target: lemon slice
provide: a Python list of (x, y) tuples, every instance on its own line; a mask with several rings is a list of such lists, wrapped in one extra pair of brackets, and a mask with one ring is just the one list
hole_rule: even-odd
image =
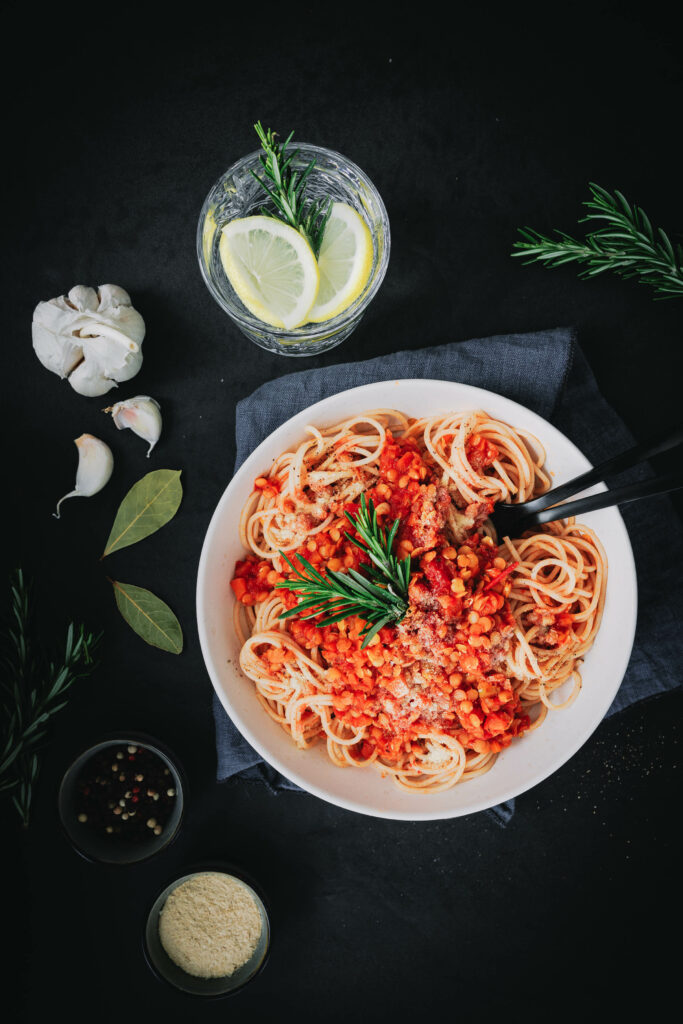
[(342, 312), (361, 294), (370, 276), (373, 262), (373, 246), (371, 234), (364, 220), (349, 204), (334, 202), (324, 233), (318, 258), (320, 284), (316, 301), (308, 316), (309, 321), (318, 323), (328, 320)]
[(223, 227), (219, 247), (219, 252), (224, 270), (237, 295), (249, 311), (260, 320), (274, 327), (292, 329), (309, 322), (309, 311), (316, 299), (319, 283), (318, 265), (310, 245), (298, 231), (281, 221), (269, 217), (257, 215), (234, 220)]

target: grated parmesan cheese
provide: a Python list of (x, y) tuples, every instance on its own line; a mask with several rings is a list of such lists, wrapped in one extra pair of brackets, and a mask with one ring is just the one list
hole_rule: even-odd
[(430, 741), (427, 744), (428, 751), (427, 756), (423, 759), (425, 763), (431, 766), (437, 767), (451, 761), (453, 756), (452, 751), (445, 747)]
[(253, 897), (246, 887), (234, 877), (216, 872), (205, 872), (189, 879), (174, 889), (167, 898), (159, 918), (159, 936), (163, 947), (170, 958), (186, 972), (197, 977), (212, 978), (230, 975), (249, 960), (257, 947), (262, 927), (261, 915)]

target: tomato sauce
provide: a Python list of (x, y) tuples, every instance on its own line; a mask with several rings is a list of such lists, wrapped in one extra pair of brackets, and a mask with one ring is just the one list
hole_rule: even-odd
[[(396, 627), (383, 627), (366, 648), (361, 650), (363, 621), (354, 617), (323, 627), (317, 619), (290, 618), (287, 626), (294, 640), (307, 652), (318, 652), (326, 668), (325, 685), (333, 699), (334, 715), (351, 728), (366, 730), (356, 754), (364, 760), (376, 753), (386, 761), (399, 760), (426, 732), (455, 736), (466, 749), (481, 753), (498, 752), (529, 727), (529, 719), (503, 667), (516, 624), (507, 600), (516, 566), (502, 558), (492, 540), (475, 530), (456, 548), (445, 529), (452, 498), (440, 481), (440, 470), (412, 439), (395, 439), (389, 431), (379, 461), (379, 478), (367, 494), (374, 502), (380, 524), (388, 529), (397, 517), (401, 522), (395, 544), (397, 558), (412, 557), (408, 612)], [(357, 513), (357, 502), (330, 508), (338, 518), (289, 556), (296, 566), (299, 553), (320, 571), (358, 569), (368, 558), (345, 534), (355, 534), (343, 512)], [(247, 605), (268, 599), (277, 581), (293, 576), (291, 568), (279, 557), (272, 563), (250, 556), (237, 564), (232, 584), (236, 597)], [(561, 646), (571, 634), (572, 615), (548, 613), (536, 623), (541, 645)], [(474, 433), (467, 441), (466, 455), (478, 473), (493, 464), (499, 454), (495, 444)], [(278, 589), (288, 608), (296, 606), (297, 595)]]

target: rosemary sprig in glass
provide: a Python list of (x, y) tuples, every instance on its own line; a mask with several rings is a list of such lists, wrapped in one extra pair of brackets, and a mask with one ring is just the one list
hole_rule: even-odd
[(7, 627), (2, 631), (0, 654), (0, 793), (9, 792), (24, 825), (28, 826), (35, 785), (39, 770), (40, 749), (46, 736), (49, 719), (67, 705), (67, 691), (76, 680), (90, 674), (96, 666), (93, 657), (101, 636), (91, 634), (81, 625), (68, 624), (63, 653), (56, 662), (46, 658), (39, 643), (40, 630), (34, 626), (29, 591), (21, 570), (16, 570), (11, 581), (11, 596)]
[(578, 221), (603, 220), (606, 225), (589, 233), (582, 242), (561, 231), (556, 231), (557, 238), (551, 238), (529, 228), (518, 229), (524, 240), (513, 243), (513, 257), (526, 257), (525, 263), (539, 261), (549, 267), (558, 267), (571, 261), (587, 265), (579, 277), (593, 277), (605, 271), (611, 271), (626, 279), (636, 277), (640, 282), (655, 288), (655, 298), (683, 297), (683, 248), (678, 242), (674, 245), (662, 229), (653, 230), (649, 219), (642, 209), (629, 203), (622, 193), (615, 191), (614, 196), (596, 184), (590, 183), (592, 199), (582, 204), (592, 212)]
[(252, 175), (269, 196), (280, 214), (280, 218), (267, 208), (260, 209), (263, 215), (283, 220), (302, 234), (309, 243), (317, 259), (326, 225), (333, 205), (329, 196), (314, 200), (304, 196), (307, 180), (315, 165), (315, 158), (298, 174), (291, 166), (299, 151), (288, 153), (288, 147), (294, 133), (290, 133), (283, 144), (276, 143), (276, 134), (270, 129), (264, 130), (259, 120), (254, 126), (265, 154), (259, 157), (264, 173), (265, 179), (251, 170)]
[(302, 596), (297, 606), (282, 613), (281, 620), (297, 615), (306, 620), (322, 615), (320, 626), (330, 625), (350, 616), (356, 616), (364, 620), (366, 626), (360, 631), (363, 638), (361, 648), (365, 648), (383, 626), (400, 621), (408, 611), (408, 587), (411, 569), (410, 555), (400, 562), (393, 553), (392, 546), (401, 521), (397, 518), (388, 532), (378, 525), (374, 503), (362, 494), (359, 512), (355, 515), (345, 512), (346, 517), (362, 539), (357, 539), (347, 532), (345, 536), (364, 551), (373, 563), (369, 566), (363, 566), (363, 573), (351, 568), (345, 573), (327, 569), (324, 576), (302, 555), (295, 556), (304, 567), (304, 573), (280, 550), (281, 555), (293, 571), (294, 577), (276, 584), (277, 588), (288, 589)]

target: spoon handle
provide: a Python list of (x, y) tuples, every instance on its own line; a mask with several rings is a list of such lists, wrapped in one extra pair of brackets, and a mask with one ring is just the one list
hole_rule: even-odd
[(650, 458), (683, 444), (683, 425), (663, 432), (646, 442), (637, 445), (608, 460), (530, 501), (524, 503), (524, 507), (531, 513), (563, 500), (595, 483), (601, 482), (608, 475), (624, 471)]
[(535, 524), (541, 524), (582, 514), (604, 508), (660, 494), (667, 493), (683, 488), (683, 471), (676, 471), (645, 480), (623, 485), (610, 490), (582, 497), (573, 501), (540, 510), (521, 517), (518, 525), (524, 531)]

